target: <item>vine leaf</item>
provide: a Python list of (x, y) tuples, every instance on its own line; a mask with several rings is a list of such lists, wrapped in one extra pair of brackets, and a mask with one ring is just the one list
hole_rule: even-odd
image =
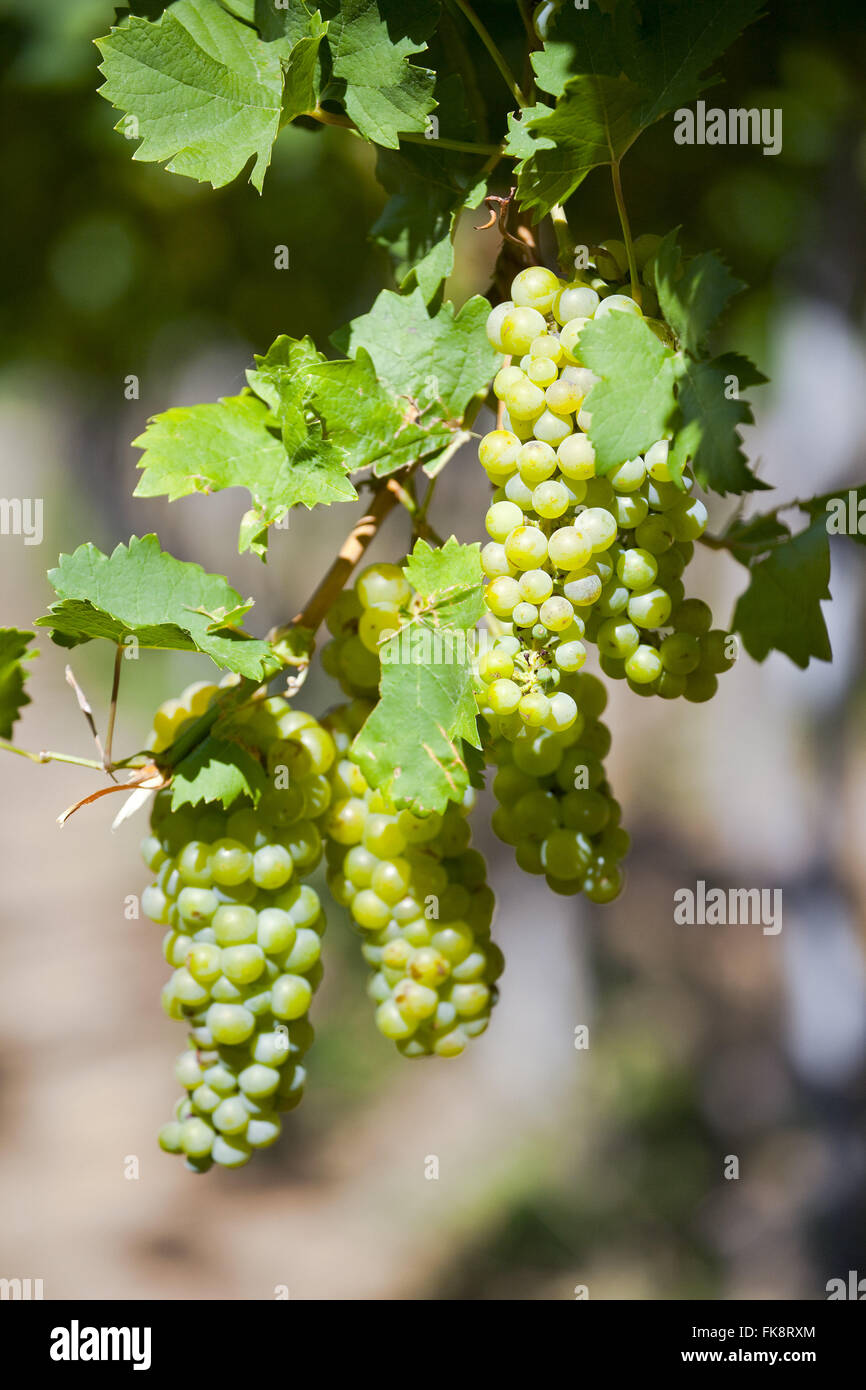
[(97, 42), (103, 60), (100, 69), (105, 78), (100, 95), (125, 114), (115, 128), (142, 139), (132, 158), (165, 163), (169, 171), (220, 187), (232, 181), (252, 158), (251, 182), (260, 192), (280, 123), (283, 92), (282, 46), (263, 43), (254, 30), (234, 17), (216, 0), (177, 0), (155, 23), (134, 15)]
[(639, 8), (629, 0), (616, 0), (615, 4), (577, 9), (563, 5), (552, 18), (549, 38), (532, 59), (539, 87), (557, 100), (553, 113), (525, 114), (521, 123), (513, 125), (507, 151), (518, 159), (518, 197), (523, 208), (536, 208), (539, 218), (572, 194), (594, 166), (616, 163), (647, 126), (692, 99), (715, 80), (711, 66), (746, 26), (762, 13), (761, 0), (733, 0), (722, 6), (715, 0), (641, 0)]
[(449, 801), (460, 801), (470, 783), (465, 745), (480, 747), (476, 723), (476, 708), (470, 647), (475, 625), (483, 610), (479, 545), (460, 545), (453, 536), (437, 551), (419, 539), (404, 570), (417, 591), (421, 603), (414, 617), (382, 647), (382, 697), (353, 744), (353, 753), (371, 786), (382, 788), (398, 804), (421, 814), (444, 810)]
[(534, 143), (532, 153), (523, 158), (518, 167), (518, 198), (522, 209), (537, 209), (537, 221), (549, 212), (554, 205), (566, 201), (594, 167), (618, 162), (640, 132), (636, 114), (646, 97), (641, 89), (616, 77), (586, 73), (576, 76), (569, 81), (554, 110), (523, 120), (522, 125)]
[(707, 344), (712, 330), (732, 298), (744, 288), (715, 253), (706, 253), (684, 262), (675, 229), (664, 238), (657, 252), (654, 278), (662, 312), (676, 335), (681, 349), (674, 362), (677, 376), (677, 431), (669, 462), (673, 478), (679, 480), (685, 467), (690, 464), (701, 485), (721, 495), (763, 490), (767, 487), (750, 469), (741, 446), (740, 427), (754, 422), (750, 403), (740, 398), (740, 391), (765, 382), (767, 378), (743, 355), (730, 353), (711, 358)]
[(248, 489), (254, 508), (243, 518), (238, 549), (265, 553), (267, 527), (282, 518), (295, 504), (307, 507), (354, 499), (358, 494), (346, 475), (346, 462), (342, 449), (324, 437), (320, 423), (306, 420), (303, 378), (296, 367), (279, 364), (279, 349), (261, 360), (251, 378), (273, 403), (274, 409), (251, 392), (192, 407), (176, 407), (151, 418), (144, 432), (132, 442), (145, 452), (137, 465), (143, 471), (134, 496), (167, 496), (171, 501), (197, 492), (213, 492), (236, 486)]
[(675, 369), (673, 353), (655, 336), (644, 320), (630, 313), (613, 310), (602, 317), (588, 322), (580, 333), (579, 348), (581, 359), (601, 380), (593, 386), (586, 400), (586, 407), (591, 415), (589, 437), (595, 450), (597, 473), (603, 475), (622, 462), (635, 457), (666, 434), (670, 418), (676, 404), (674, 393)]
[(745, 288), (745, 284), (734, 277), (719, 256), (711, 252), (698, 255), (684, 264), (681, 251), (677, 243), (678, 229), (674, 229), (663, 240), (656, 253), (655, 268), (655, 283), (660, 305), (664, 318), (673, 330), (683, 348), (695, 357), (704, 354), (709, 333), (733, 297)]
[(747, 651), (756, 661), (763, 661), (773, 648), (783, 652), (798, 666), (805, 668), (812, 657), (826, 661), (832, 660), (831, 647), (820, 603), (831, 598), (829, 587), (830, 567), (829, 541), (825, 516), (819, 516), (808, 528), (787, 540), (779, 538), (764, 558), (752, 558), (749, 565), (751, 580), (749, 587), (738, 600), (733, 619), (733, 627), (740, 632)]
[(454, 266), (453, 233), (462, 208), (477, 208), (486, 191), (486, 181), (478, 177), (479, 159), (439, 147), (439, 137), (472, 140), (475, 128), (465, 108), (462, 79), (455, 73), (436, 83), (438, 128), (425, 143), (404, 143), (398, 151), (379, 148), (375, 175), (390, 196), (370, 235), (375, 243), (386, 248), (394, 259), (396, 276), (403, 292), (417, 284), (428, 304)]
[(409, 63), (410, 57), (425, 50), (426, 42), (437, 25), (439, 7), (426, 0), (341, 0), (339, 11), (329, 22), (328, 38), (334, 77), (343, 87), (340, 99), (364, 138), (394, 150), (399, 147), (399, 134), (424, 131), (427, 117), (435, 105), (434, 90), (435, 72)]
[(414, 423), (415, 412), (407, 400), (394, 397), (379, 381), (370, 354), (360, 346), (354, 359), (326, 362), (311, 369), (310, 376), (313, 386), (312, 402), (325, 424), (329, 438), (345, 453), (345, 466), (350, 472), (372, 465), (375, 476), (385, 476), (432, 452), (438, 452), (448, 444), (452, 431), (441, 423), (425, 430)]
[(0, 737), (10, 739), (21, 710), (32, 701), (24, 688), (29, 671), (24, 663), (32, 660), (39, 653), (27, 650), (36, 633), (10, 628), (0, 628)]
[(448, 432), (442, 446), (425, 466), (425, 471), (436, 471), (443, 448), (450, 445), (467, 408), (475, 393), (486, 389), (500, 359), (487, 340), (485, 328), (490, 303), (479, 295), (471, 298), (455, 316), (453, 304), (444, 303), (433, 317), (429, 315), (421, 289), (417, 289), (403, 296), (387, 291), (381, 292), (369, 313), (351, 322), (332, 337), (336, 347), (354, 359), (362, 347), (370, 355), (380, 382), (397, 398), (401, 397), (415, 408), (419, 425), (429, 432), (445, 425)]
[(72, 555), (61, 554), (58, 565), (47, 576), (59, 599), (35, 625), (48, 627), (56, 644), (69, 648), (99, 637), (118, 645), (134, 638), (140, 647), (167, 650), (199, 651), (209, 656), (216, 665), (259, 682), (278, 667), (269, 643), (246, 636), (235, 627), (214, 632), (210, 615), (222, 609), (232, 613), (245, 605), (224, 576), (209, 574), (196, 564), (180, 561), (161, 549), (157, 535), (132, 537), (128, 546), (118, 545), (109, 557), (91, 543), (80, 546)]
[(250, 751), (235, 742), (210, 735), (173, 768), (172, 789), (172, 810), (184, 805), (220, 801), (226, 809), (240, 796), (246, 796), (256, 804), (267, 787), (267, 779), (262, 765)]
[(322, 21), (320, 13), (316, 12), (310, 17), (308, 32), (300, 34), (291, 48), (285, 67), (285, 75), (281, 109), (280, 126), (284, 125), (314, 108), (318, 100), (319, 86), (320, 47), (328, 29), (327, 23)]

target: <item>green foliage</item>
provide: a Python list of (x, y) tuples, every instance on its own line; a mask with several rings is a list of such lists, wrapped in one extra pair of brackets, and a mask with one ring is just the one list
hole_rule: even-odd
[(18, 719), (22, 708), (32, 702), (25, 690), (25, 682), (29, 673), (25, 664), (39, 653), (28, 650), (29, 643), (36, 637), (34, 633), (11, 628), (1, 628), (0, 633), (0, 738), (11, 738), (14, 725)]
[(172, 810), (186, 804), (194, 805), (203, 802), (221, 802), (227, 809), (238, 796), (247, 797), (256, 805), (267, 786), (267, 780), (261, 764), (255, 756), (237, 742), (209, 735), (173, 768), (172, 787)]
[(656, 0), (638, 7), (629, 0), (618, 0), (607, 14), (598, 3), (579, 11), (564, 5), (557, 13), (543, 51), (532, 56), (539, 87), (556, 98), (556, 109), (525, 114), (518, 130), (512, 129), (508, 149), (518, 160), (518, 194), (521, 206), (536, 210), (539, 218), (570, 196), (594, 167), (617, 163), (642, 132), (653, 122), (697, 96), (713, 79), (707, 71), (745, 27), (759, 16), (761, 0), (738, 0), (721, 7), (712, 0)]
[(347, 113), (365, 138), (391, 149), (398, 149), (400, 133), (423, 131), (435, 103), (433, 93), (435, 74), (408, 61), (412, 56), (421, 53), (436, 24), (439, 7), (428, 0), (341, 0), (339, 12), (331, 19), (328, 39), (335, 79), (343, 85), (341, 95)]
[[(763, 661), (773, 648), (783, 652), (798, 666), (805, 668), (813, 656), (827, 662), (833, 658), (820, 602), (829, 598), (830, 557), (826, 518), (821, 515), (805, 530), (792, 537), (785, 527), (776, 529), (775, 540), (762, 557), (759, 549), (753, 550), (750, 562), (751, 583), (737, 603), (732, 626), (740, 633), (747, 651), (755, 660)], [(754, 546), (756, 534), (753, 530), (751, 538)]]
[(595, 449), (597, 472), (603, 475), (622, 462), (635, 457), (663, 437), (674, 408), (675, 361), (672, 352), (662, 344), (643, 320), (630, 313), (613, 310), (598, 321), (591, 320), (581, 332), (579, 343), (582, 361), (602, 379), (591, 391), (586, 403), (592, 417), (589, 435)]
[(259, 681), (276, 668), (270, 646), (233, 628), (214, 628), (212, 613), (223, 607), (228, 613), (237, 610), (241, 598), (223, 576), (208, 574), (197, 564), (180, 561), (161, 549), (157, 536), (132, 537), (128, 547), (120, 543), (109, 557), (91, 543), (83, 544), (71, 555), (61, 555), (58, 566), (47, 575), (59, 599), (35, 625), (49, 627), (54, 642), (69, 648), (99, 637), (120, 644), (134, 638), (140, 647), (165, 650), (196, 651), (206, 654), (220, 667)]
[(438, 551), (419, 539), (406, 566), (405, 574), (424, 602), (412, 618), (381, 650), (383, 670), (381, 699), (353, 744), (353, 753), (371, 786), (383, 789), (396, 804), (420, 813), (443, 811), (450, 800), (460, 800), (470, 783), (464, 742), (479, 748), (471, 652), (471, 633), (482, 613), (480, 552), (478, 545), (464, 546), (452, 538)]
[(115, 128), (141, 137), (134, 159), (166, 162), (168, 170), (220, 187), (234, 179), (251, 159), (255, 159), (250, 180), (260, 191), (280, 122), (283, 85), (281, 50), (260, 41), (254, 30), (234, 19), (217, 0), (178, 0), (154, 23), (135, 16), (98, 42), (105, 81), (100, 94), (125, 115)]

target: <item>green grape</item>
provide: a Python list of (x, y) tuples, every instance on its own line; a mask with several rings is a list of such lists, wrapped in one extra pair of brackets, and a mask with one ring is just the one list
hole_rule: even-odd
[(579, 671), (586, 661), (586, 649), (582, 642), (577, 641), (560, 642), (555, 649), (555, 660), (558, 667), (565, 672), (574, 672)]
[(482, 679), (488, 684), (496, 679), (510, 679), (514, 671), (514, 662), (512, 656), (507, 652), (498, 647), (483, 653), (479, 659), (479, 673)]
[(640, 635), (636, 626), (628, 620), (612, 618), (604, 622), (600, 627), (597, 642), (599, 651), (602, 655), (624, 661), (640, 646)]
[(589, 321), (589, 316), (574, 316), (564, 325), (560, 334), (560, 341), (564, 356), (571, 365), (584, 365), (581, 359), (579, 341), (581, 332)]
[(702, 535), (707, 526), (708, 516), (706, 506), (698, 499), (687, 499), (671, 508), (670, 517), (678, 541), (693, 541)]
[(576, 433), (568, 436), (558, 447), (556, 454), (559, 468), (564, 477), (578, 481), (585, 481), (595, 476), (595, 455), (593, 446), (585, 434)]
[(557, 379), (556, 375), (547, 386), (545, 392), (545, 403), (549, 410), (556, 415), (567, 416), (579, 410), (586, 393), (580, 390), (578, 384), (563, 375)]
[(710, 700), (716, 694), (718, 687), (718, 677), (713, 673), (699, 668), (687, 676), (684, 693), (685, 698), (691, 702), (700, 703)]
[(528, 487), (533, 488), (548, 479), (555, 473), (557, 466), (557, 455), (551, 445), (534, 438), (522, 446), (517, 457), (516, 465), (522, 480)]
[(572, 526), (564, 526), (553, 532), (548, 541), (548, 555), (551, 562), (558, 569), (570, 571), (585, 567), (592, 557), (592, 546), (588, 540)]
[(553, 579), (546, 571), (539, 569), (525, 570), (518, 583), (521, 597), (526, 602), (538, 604), (549, 598), (553, 590)]
[[(635, 527), (635, 540), (638, 547), (656, 556), (660, 556), (672, 546), (676, 538), (674, 526), (669, 516), (663, 513), (655, 513), (648, 516)], [(670, 578), (677, 577), (670, 573)]]
[(673, 610), (670, 616), (670, 621), (675, 631), (690, 633), (697, 636), (701, 636), (710, 631), (712, 624), (712, 612), (708, 604), (698, 599), (686, 599), (677, 605)]
[[(532, 266), (518, 273), (511, 285), (513, 302), (516, 306), (528, 307), (537, 311), (542, 315), (549, 313), (560, 291), (560, 283), (558, 277), (552, 272), (541, 266)], [(545, 331), (543, 327), (538, 330), (539, 335)]]
[(530, 347), (530, 355), (534, 358), (548, 358), (557, 364), (561, 361), (562, 351), (558, 336), (551, 333), (545, 333), (534, 339)]
[(505, 542), (505, 550), (509, 561), (521, 570), (535, 569), (541, 566), (547, 558), (547, 538), (538, 527), (516, 524)]
[(640, 488), (646, 475), (644, 459), (639, 456), (614, 467), (607, 475), (608, 479), (613, 487), (617, 492), (628, 493), (633, 492)]
[(700, 648), (700, 664), (702, 668), (715, 675), (731, 669), (736, 659), (737, 639), (722, 629), (713, 629), (701, 636), (699, 644)]
[(514, 578), (502, 577), (492, 580), (485, 589), (485, 599), (488, 609), (496, 616), (503, 619), (509, 619), (515, 607), (521, 601), (519, 583)]
[(645, 590), (655, 582), (658, 568), (655, 558), (650, 552), (641, 548), (631, 548), (622, 552), (617, 561), (616, 571), (623, 584), (631, 590)]
[(600, 506), (590, 506), (579, 515), (575, 523), (575, 529), (590, 545), (594, 553), (605, 551), (614, 543), (617, 533), (617, 525), (610, 513)]
[(554, 519), (562, 515), (567, 509), (569, 505), (569, 496), (567, 490), (561, 483), (554, 481), (548, 481), (539, 484), (531, 494), (531, 505), (540, 517), (547, 519)]
[(504, 494), (506, 499), (513, 502), (524, 510), (531, 509), (533, 502), (533, 490), (528, 486), (520, 475), (514, 474), (505, 485)]
[(675, 676), (686, 676), (697, 668), (701, 658), (701, 644), (697, 636), (691, 633), (678, 631), (665, 638), (661, 644), (659, 651), (665, 671)]
[(546, 324), (542, 313), (532, 306), (518, 306), (509, 310), (501, 321), (500, 338), (504, 351), (513, 355), (521, 355), (528, 352), (533, 340), (545, 332)]
[(523, 628), (531, 627), (538, 621), (539, 615), (539, 609), (534, 605), (527, 602), (520, 602), (515, 607), (512, 614), (512, 621), (515, 626)]
[(647, 473), (654, 481), (661, 482), (671, 481), (668, 463), (669, 449), (669, 440), (663, 439), (652, 445), (646, 452), (644, 456)]
[(543, 441), (556, 448), (572, 433), (571, 417), (555, 414), (549, 409), (545, 408), (534, 421), (533, 428), (533, 433), (536, 439)]
[(505, 543), (512, 532), (523, 523), (523, 513), (517, 505), (508, 501), (502, 501), (493, 504), (489, 509), (485, 518), (485, 526), (488, 533), (495, 542)]
[(514, 575), (516, 571), (507, 558), (504, 547), (501, 543), (490, 541), (482, 548), (481, 555), (482, 568), (485, 575), (490, 578), (510, 577)]
[(486, 321), (486, 331), (489, 342), (498, 352), (503, 353), (507, 351), (503, 344), (501, 333), (504, 319), (514, 307), (513, 302), (508, 300), (496, 306), (489, 314)]
[(587, 319), (592, 317), (596, 310), (600, 301), (598, 293), (586, 285), (569, 285), (559, 291), (553, 300), (552, 307), (554, 316), (559, 324), (563, 326), (577, 318)]
[(569, 573), (562, 585), (563, 595), (574, 605), (580, 607), (586, 607), (595, 603), (601, 594), (602, 584), (601, 580), (595, 572), (587, 567), (582, 567)]
[(629, 313), (639, 318), (643, 316), (641, 310), (634, 300), (624, 294), (613, 294), (602, 300), (596, 311), (596, 318), (603, 317), (611, 312)]
[[(513, 474), (521, 445), (516, 435), (503, 429), (497, 429), (484, 436), (479, 445), (479, 461), (494, 485), (503, 482)], [(504, 372), (511, 372), (519, 369), (507, 368)], [(503, 372), (496, 378), (497, 383)]]
[(411, 590), (400, 567), (396, 565), (380, 563), (369, 565), (358, 576), (355, 583), (355, 590), (364, 608), (384, 605), (397, 608), (408, 602), (411, 596)]
[(625, 661), (625, 673), (628, 678), (637, 685), (646, 685), (656, 680), (662, 672), (662, 663), (660, 655), (655, 648), (645, 644), (640, 644)]
[(614, 499), (611, 505), (611, 511), (619, 529), (635, 530), (648, 517), (648, 505), (645, 499), (637, 494), (618, 494)]
[[(518, 366), (510, 365), (500, 369), (494, 379), (493, 386), (494, 393), (499, 399), (503, 399), (510, 386), (522, 381), (525, 377), (525, 372)], [(480, 455), (486, 441), (491, 435), (487, 435), (479, 450)], [(494, 430), (493, 434), (507, 432)], [(484, 458), (481, 462), (484, 466)]]
[(552, 633), (562, 633), (571, 626), (574, 618), (574, 610), (570, 601), (566, 597), (554, 596), (545, 600), (542, 604), (538, 615), (542, 624)]
[(658, 586), (633, 594), (627, 606), (628, 616), (635, 625), (642, 628), (655, 629), (664, 625), (670, 616), (671, 608), (671, 601), (667, 592)]
[(552, 385), (557, 383), (558, 374), (556, 364), (548, 357), (543, 356), (530, 360), (526, 368), (526, 375), (532, 382), (545, 390), (545, 400), (552, 409), (556, 408), (550, 398), (549, 392)]

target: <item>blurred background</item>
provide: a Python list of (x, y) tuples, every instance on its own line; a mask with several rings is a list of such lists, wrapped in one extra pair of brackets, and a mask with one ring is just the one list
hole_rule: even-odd
[[(490, 834), (484, 798), (474, 818), (500, 901), (497, 935), (509, 961), (492, 1029), (457, 1062), (409, 1066), (375, 1031), (357, 941), (333, 909), (306, 1097), (278, 1144), (242, 1171), (194, 1178), (155, 1146), (178, 1090), (171, 1073), (182, 1031), (160, 1013), (161, 928), (124, 917), (124, 900), (148, 881), (136, 849), (144, 824), (109, 832), (115, 806), (102, 802), (57, 830), (55, 815), (96, 785), (87, 771), (1, 755), (0, 1276), (43, 1278), (45, 1298), (271, 1298), (278, 1287), (301, 1299), (571, 1299), (582, 1285), (593, 1299), (824, 1299), (827, 1279), (865, 1273), (866, 1111), (866, 699), (863, 553), (844, 539), (835, 543), (829, 624), (836, 660), (801, 672), (777, 655), (758, 667), (744, 654), (710, 706), (638, 700), (615, 688), (606, 718), (615, 732), (609, 772), (633, 838), (626, 892), (607, 909), (542, 893)], [(0, 221), (0, 494), (45, 499), (44, 543), (0, 537), (2, 622), (27, 628), (51, 600), (45, 569), (88, 538), (104, 549), (153, 529), (174, 554), (226, 575), (257, 603), (249, 625), (258, 633), (297, 609), (351, 522), (351, 508), (320, 509), (274, 534), (269, 565), (236, 554), (236, 528), (247, 494), (164, 502), (133, 501), (137, 437), (150, 413), (237, 392), (248, 364), (281, 332), (312, 334), (319, 344), (391, 282), (385, 256), (365, 238), (383, 203), (369, 149), (340, 131), (284, 131), (261, 199), (244, 183), (217, 192), (133, 161), (97, 86), (95, 38), (108, 30), (114, 8), (103, 0), (0, 0), (5, 215)], [(783, 149), (675, 147), (670, 118), (646, 134), (623, 167), (634, 232), (682, 227), (687, 250), (716, 247), (749, 286), (728, 316), (724, 344), (751, 353), (773, 382), (757, 392), (746, 452), (783, 501), (861, 482), (866, 474), (864, 27), (862, 5), (787, 0), (731, 49), (716, 104), (783, 108)], [(43, 639), (18, 740), (90, 755), (87, 731), (63, 677), (66, 654)], [(710, 886), (783, 889), (783, 929), (673, 925), (673, 892), (701, 878)], [(125, 671), (116, 748), (140, 747), (155, 704), (214, 670), (206, 660), (150, 653)], [(480, 535), (487, 483), (468, 449), (447, 469), (433, 521), (467, 542)], [(747, 576), (726, 554), (698, 553), (689, 583), (726, 625)], [(496, 233), (473, 231), (474, 215), (461, 226), (452, 299), (486, 290), (497, 248)], [(568, 210), (582, 241), (618, 234), (606, 176), (596, 171)], [(94, 644), (75, 650), (72, 664), (104, 725), (112, 654)], [(402, 517), (392, 517), (372, 554), (397, 559), (409, 539)], [(319, 713), (339, 695), (317, 670), (301, 702)], [(275, 245), (290, 247), (290, 270), (274, 269)], [(712, 529), (724, 526), (732, 501), (714, 504)], [(589, 1026), (589, 1049), (574, 1048), (578, 1026)], [(424, 1177), (428, 1155), (439, 1158), (439, 1180)]]

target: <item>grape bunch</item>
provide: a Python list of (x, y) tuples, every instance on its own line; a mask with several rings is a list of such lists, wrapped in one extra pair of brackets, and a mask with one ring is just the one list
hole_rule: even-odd
[[(151, 919), (167, 928), (162, 952), (174, 972), (163, 990), (163, 1007), (169, 1016), (188, 1023), (190, 1047), (177, 1060), (176, 1077), (187, 1093), (159, 1137), (162, 1149), (185, 1156), (188, 1168), (201, 1173), (213, 1166), (238, 1167), (280, 1135), (280, 1114), (298, 1105), (306, 1079), (302, 1060), (314, 1037), (307, 1011), (322, 974), (320, 955), (325, 920), (318, 894), (304, 880), (322, 859), (322, 843), (317, 823), (331, 803), (329, 774), (337, 752), (331, 735), (309, 715), (291, 709), (282, 698), (255, 701), (236, 716), (246, 745), (259, 751), (273, 782), (255, 808), (248, 798), (238, 797), (225, 812), (212, 802), (171, 810), (171, 792), (158, 792), (142, 854), (155, 879), (142, 893), (142, 908)], [(218, 691), (216, 686), (195, 685), (157, 710), (151, 747), (158, 752), (172, 742), (188, 721), (204, 712)]]
[(526, 872), (545, 876), (548, 886), (559, 894), (572, 895), (582, 891), (594, 903), (610, 903), (623, 888), (623, 876), (619, 864), (629, 848), (629, 836), (620, 826), (621, 808), (613, 796), (602, 765), (611, 743), (610, 733), (600, 718), (608, 699), (602, 681), (583, 672), (576, 678), (575, 689), (580, 711), (572, 726), (561, 732), (525, 727), (503, 731), (501, 719), (488, 719), (487, 757), (498, 767), (491, 787), (498, 804), (491, 823), (499, 839), (514, 847), (517, 864)]
[(328, 612), (326, 623), (332, 638), (322, 650), (322, 666), (350, 697), (374, 698), (378, 691), (380, 673), (379, 644), (383, 637), (400, 628), (403, 614), (413, 595), (411, 588), (399, 565), (382, 563), (369, 566), (358, 575), (353, 588), (343, 590)]
[(469, 1040), (485, 1032), (497, 993), (495, 982), (504, 967), (501, 953), (489, 938), (495, 900), (487, 884), (484, 857), (470, 848), (470, 831), (465, 817), (473, 799), (425, 817), (394, 808), (380, 791), (372, 790), (349, 754), (350, 743), (369, 712), (360, 701), (335, 711), (326, 719), (339, 753), (331, 771), (334, 801), (323, 823), (328, 868), (327, 883), (336, 901), (347, 908), (364, 941), (362, 952), (372, 971), (367, 990), (376, 1005), (376, 1026), (406, 1057), (460, 1055)]
[[(568, 284), (543, 267), (525, 268), (512, 281), (512, 299), (491, 310), (486, 331), (496, 349), (520, 361), (503, 366), (494, 380), (494, 392), (505, 408), (501, 426), (482, 438), (478, 457), (496, 492), (484, 523), (490, 539), (481, 552), (489, 623), (498, 640), (480, 659), (482, 712), (497, 715), (517, 714), (526, 725), (555, 732), (570, 728), (578, 713), (569, 677), (586, 663), (586, 641), (597, 645), (602, 671), (615, 678), (625, 678), (635, 692), (701, 701), (715, 693), (717, 674), (734, 663), (728, 634), (713, 625), (708, 605), (686, 597), (682, 576), (708, 520), (705, 505), (692, 495), (695, 477), (686, 468), (677, 487), (668, 466), (670, 440), (660, 438), (641, 456), (621, 461), (603, 477), (597, 475), (586, 398), (598, 379), (581, 361), (579, 338), (587, 322), (612, 312), (642, 314), (634, 299), (606, 282), (623, 278), (625, 249), (610, 240), (596, 254), (598, 274)], [(634, 248), (646, 275), (659, 239), (640, 238)], [(671, 336), (662, 320), (647, 320), (659, 337)]]

